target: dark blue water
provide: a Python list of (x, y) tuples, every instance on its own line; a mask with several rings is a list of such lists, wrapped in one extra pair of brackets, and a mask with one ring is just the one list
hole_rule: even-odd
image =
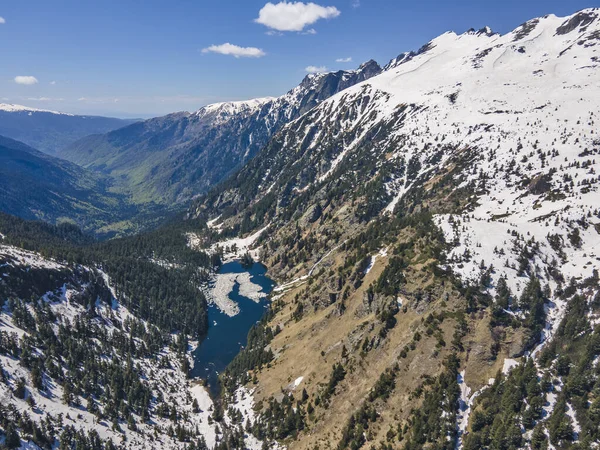
[[(264, 299), (258, 303), (239, 294), (239, 285), (235, 284), (233, 290), (228, 296), (240, 306), (240, 312), (236, 316), (230, 317), (223, 313), (215, 305), (210, 305), (208, 309), (209, 328), (207, 336), (194, 353), (194, 367), (191, 373), (191, 377), (198, 377), (207, 380), (210, 392), (215, 395), (219, 391), (218, 376), (246, 344), (247, 340), (247, 335), (251, 327), (259, 321), (265, 313), (268, 305), (268, 300)], [(266, 269), (261, 263), (256, 263), (248, 270), (244, 269), (239, 262), (235, 261), (223, 265), (218, 273), (240, 273), (246, 271), (250, 273), (252, 283), (261, 286), (263, 292), (269, 294), (275, 286), (274, 282), (266, 276)]]

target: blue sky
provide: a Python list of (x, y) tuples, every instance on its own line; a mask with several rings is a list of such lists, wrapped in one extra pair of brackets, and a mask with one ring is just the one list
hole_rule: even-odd
[[(97, 1), (65, 0), (3, 0), (0, 4), (0, 101), (84, 114), (99, 114), (126, 117), (148, 117), (181, 110), (192, 110), (211, 102), (280, 95), (299, 83), (310, 66), (332, 70), (355, 67), (370, 58), (384, 64), (400, 52), (417, 49), (432, 38), (448, 30), (459, 32), (488, 25), (495, 31), (505, 34), (531, 18), (551, 13), (563, 16), (587, 7), (600, 6), (599, 1), (559, 0), (454, 0), (314, 0), (314, 5), (282, 5), (276, 0), (270, 6), (266, 0), (107, 0)], [(226, 42), (242, 48), (233, 50), (238, 56), (221, 54)], [(351, 57), (351, 62), (335, 61)]]

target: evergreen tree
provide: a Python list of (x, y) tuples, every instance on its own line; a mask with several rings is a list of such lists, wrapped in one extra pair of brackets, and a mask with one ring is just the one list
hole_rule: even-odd
[(20, 447), (21, 443), (19, 434), (13, 424), (10, 421), (6, 429), (6, 435), (4, 444), (7, 449), (16, 449)]

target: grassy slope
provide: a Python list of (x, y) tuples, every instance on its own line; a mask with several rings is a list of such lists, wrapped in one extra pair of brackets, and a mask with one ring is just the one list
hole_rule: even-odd
[(66, 161), (47, 155), (16, 141), (6, 138), (0, 138), (0, 210), (27, 219), (39, 219), (54, 223), (67, 221), (77, 224), (87, 231), (94, 232), (102, 236), (111, 236), (136, 232), (160, 219), (161, 211), (151, 204), (138, 207), (131, 205), (127, 198), (121, 194), (111, 192), (111, 187), (107, 179)]

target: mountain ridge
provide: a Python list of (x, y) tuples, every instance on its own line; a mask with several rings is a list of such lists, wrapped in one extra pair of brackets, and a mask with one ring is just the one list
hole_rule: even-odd
[[(597, 400), (598, 323), (600, 215), (598, 200), (600, 142), (595, 129), (600, 94), (598, 49), (599, 11), (591, 8), (566, 17), (547, 16), (532, 20), (501, 36), (489, 32), (445, 33), (415, 52), (404, 54), (378, 75), (328, 98), (299, 118), (283, 127), (255, 158), (223, 184), (195, 201), (188, 216), (210, 220), (210, 229), (191, 233), (190, 244), (206, 249), (244, 240), (239, 256), (249, 251), (261, 259), (279, 284), (272, 318), (263, 326), (282, 330), (277, 336), (242, 353), (241, 361), (266, 348), (278, 356), (268, 365), (235, 365), (223, 377), (227, 385), (256, 385), (255, 398), (269, 407), (254, 424), (255, 433), (284, 432), (293, 413), (276, 418), (276, 404), (301, 403), (305, 420), (283, 439), (289, 448), (310, 449), (317, 443), (331, 443), (338, 448), (501, 448), (508, 440), (517, 448), (574, 448), (598, 442), (600, 430), (590, 420), (587, 398)], [(572, 391), (575, 373), (595, 380), (581, 390)], [(510, 386), (532, 385), (518, 394)]]
[(226, 102), (205, 106), (192, 113), (183, 112), (148, 120), (102, 136), (93, 136), (84, 139), (60, 153), (62, 157), (92, 170), (97, 170), (114, 177), (126, 193), (135, 197), (139, 201), (157, 200), (161, 202), (183, 202), (207, 190), (254, 156), (262, 147), (273, 133), (284, 124), (309, 110), (321, 100), (346, 87), (378, 73), (381, 69), (373, 60), (354, 71), (340, 71), (306, 76), (301, 84), (281, 97), (237, 102)]
[(61, 149), (88, 135), (96, 133), (104, 133), (134, 123), (138, 119), (121, 119), (89, 115), (81, 115), (35, 108), (13, 104), (0, 103), (0, 134), (25, 143), (43, 152), (58, 157)]

